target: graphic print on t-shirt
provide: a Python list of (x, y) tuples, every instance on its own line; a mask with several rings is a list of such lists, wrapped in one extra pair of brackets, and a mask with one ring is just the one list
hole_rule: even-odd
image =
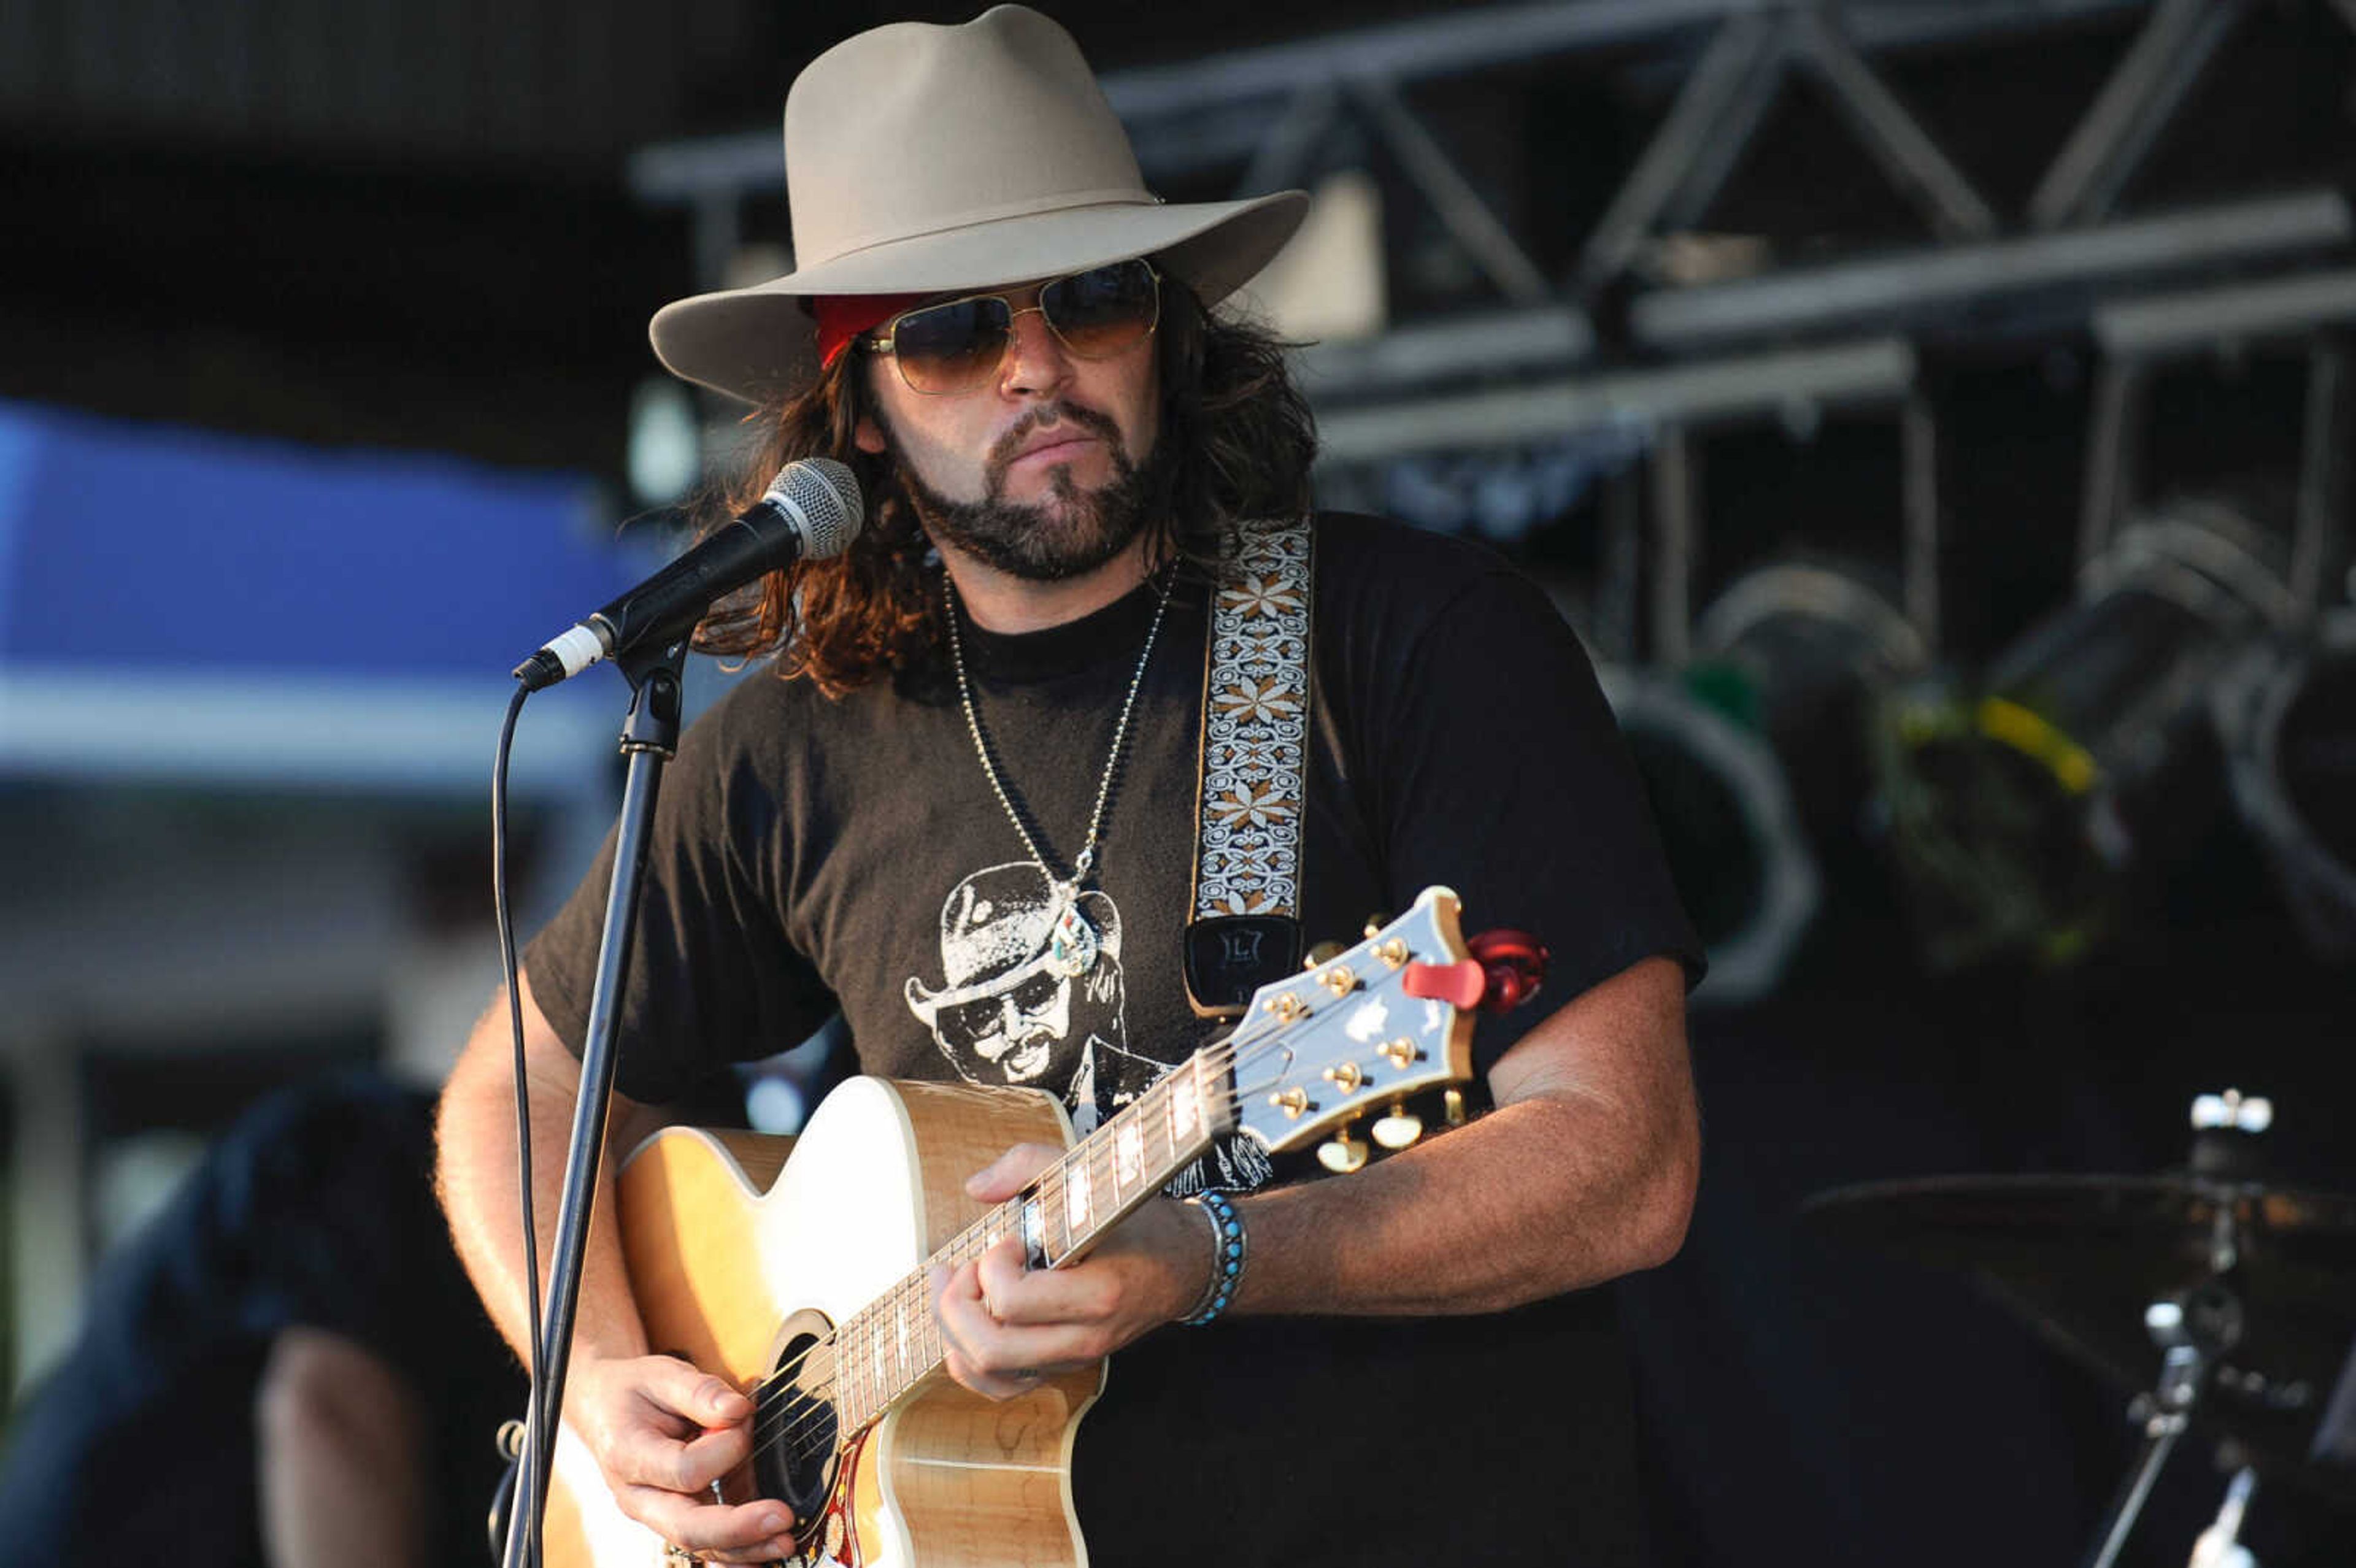
[[(1131, 1047), (1127, 1032), (1121, 913), (1109, 893), (1088, 888), (1067, 902), (1043, 865), (1028, 859), (991, 867), (962, 879), (945, 900), (939, 917), (940, 988), (911, 976), (903, 987), (907, 1004), (961, 1079), (979, 1085), (1034, 1087), (1061, 1094), (1078, 1135), (1087, 1136), (1176, 1064)], [(1221, 1144), (1207, 1161), (1182, 1174), (1172, 1189), (1192, 1191), (1205, 1184), (1242, 1189), (1262, 1184), (1271, 1173), (1263, 1152), (1248, 1144)]]
[(905, 999), (957, 1072), (969, 1083), (1036, 1087), (1061, 1093), (1082, 1136), (1151, 1084), (1171, 1064), (1131, 1053), (1127, 1040), (1119, 911), (1109, 895), (1095, 889), (1079, 891), (1069, 911), (1046, 869), (1034, 860), (990, 867), (958, 882), (940, 910), (941, 989), (934, 990), (915, 976), (905, 982)]

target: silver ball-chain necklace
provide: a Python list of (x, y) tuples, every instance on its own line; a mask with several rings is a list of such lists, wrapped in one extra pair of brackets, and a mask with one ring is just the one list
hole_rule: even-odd
[(944, 568), (944, 596), (953, 664), (964, 717), (977, 756), (998, 801), (1027, 849), (1051, 882), (1055, 910), (1050, 940), (1052, 966), (1066, 978), (1078, 977), (1094, 967), (1100, 944), (1099, 935), (1079, 910), (1080, 892), (1094, 868), (1098, 839), (1130, 720), (1175, 582), (1175, 569), (1165, 570), (1156, 608), (1124, 699), (1100, 780), (1084, 843), (1074, 859), (1070, 875), (1058, 880), (1004, 784), (981, 729), (964, 658), (956, 589)]

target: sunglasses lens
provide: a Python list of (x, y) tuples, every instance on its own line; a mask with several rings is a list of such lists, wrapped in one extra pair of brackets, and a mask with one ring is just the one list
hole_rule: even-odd
[(1082, 358), (1102, 358), (1119, 353), (1139, 342), (1158, 325), (1158, 278), (1144, 261), (1130, 261), (1076, 273), (1047, 284), (1041, 293), (1041, 307), (1068, 349)]
[[(891, 336), (894, 355), (906, 385), (922, 393), (950, 393), (969, 390), (985, 383), (1001, 361), (1010, 336), (1014, 312), (1002, 296), (980, 295), (911, 311), (896, 318)], [(1146, 261), (1132, 260), (1054, 280), (1041, 289), (1038, 307), (1071, 355), (1083, 359), (1108, 358), (1135, 346), (1157, 327), (1159, 310), (1159, 279)]]
[(911, 388), (923, 392), (949, 392), (971, 389), (985, 380), (1001, 358), (1008, 334), (1009, 312), (1004, 300), (984, 295), (910, 312), (898, 317), (891, 337), (898, 368)]

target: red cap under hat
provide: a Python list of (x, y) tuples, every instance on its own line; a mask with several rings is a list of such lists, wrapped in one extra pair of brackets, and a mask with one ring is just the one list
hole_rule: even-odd
[(830, 368), (851, 343), (930, 296), (922, 293), (867, 295), (820, 295), (812, 301), (817, 325), (817, 340), (822, 367)]

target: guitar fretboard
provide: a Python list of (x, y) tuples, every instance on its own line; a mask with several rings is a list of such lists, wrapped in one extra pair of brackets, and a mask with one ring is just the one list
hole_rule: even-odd
[(927, 1259), (926, 1264), (835, 1328), (836, 1408), (839, 1432), (846, 1438), (867, 1426), (942, 1365), (943, 1349), (932, 1307), (929, 1272), (969, 1264), (1010, 1234), (1021, 1238), (1031, 1268), (1056, 1268), (1080, 1259), (1104, 1232), (1164, 1185), (1235, 1125), (1230, 1072), (1215, 1045), (1173, 1070), (1043, 1174), (1025, 1191), (999, 1205)]

